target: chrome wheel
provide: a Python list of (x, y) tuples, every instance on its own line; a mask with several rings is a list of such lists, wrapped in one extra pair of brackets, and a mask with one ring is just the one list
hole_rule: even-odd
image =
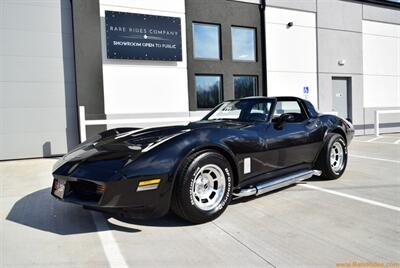
[(344, 163), (344, 149), (342, 143), (341, 143), (338, 141), (336, 141), (332, 146), (330, 156), (330, 165), (332, 169), (333, 172), (338, 173), (343, 169)]
[(195, 206), (201, 210), (205, 211), (209, 211), (215, 209), (221, 202), (223, 198), (225, 192), (226, 186), (226, 181), (224, 173), (222, 169), (218, 166), (214, 164), (207, 164), (199, 169), (195, 176), (191, 189), (192, 200), (194, 201)]

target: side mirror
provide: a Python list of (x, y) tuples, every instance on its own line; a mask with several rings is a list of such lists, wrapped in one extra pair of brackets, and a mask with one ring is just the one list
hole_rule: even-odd
[(294, 115), (286, 113), (282, 114), (280, 117), (281, 119), (279, 120), (283, 123), (284, 122), (293, 122), (295, 118), (294, 119)]
[(294, 115), (286, 113), (281, 114), (279, 117), (273, 119), (273, 121), (277, 127), (280, 127), (284, 124), (282, 123), (289, 122), (293, 122), (294, 120)]

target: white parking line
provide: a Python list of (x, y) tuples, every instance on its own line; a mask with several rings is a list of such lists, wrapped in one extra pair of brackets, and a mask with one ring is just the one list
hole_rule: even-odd
[(324, 192), (343, 197), (361, 202), (376, 206), (381, 207), (399, 212), (400, 212), (400, 207), (398, 207), (367, 199), (347, 194), (327, 189), (312, 185), (306, 184), (298, 184), (298, 185), (306, 188), (313, 189), (319, 191)]
[(371, 160), (382, 161), (394, 163), (400, 164), (400, 161), (396, 160), (387, 159), (379, 158), (370, 157), (364, 156), (359, 155), (349, 154), (350, 157), (354, 157), (358, 158)]
[(111, 230), (109, 228), (106, 219), (99, 213), (95, 212), (91, 212), (101, 243), (106, 257), (109, 265), (112, 268), (125, 268), (129, 267), (126, 262), (113, 235)]
[(387, 144), (394, 145), (392, 144), (397, 145), (399, 145), (393, 142), (383, 142), (385, 141), (370, 142), (361, 140), (353, 139), (354, 142), (368, 143), (377, 144)]
[(382, 136), (377, 136), (379, 137), (375, 137), (366, 141), (367, 142), (372, 142), (377, 140), (383, 138)]
[(397, 140), (393, 143), (396, 144), (400, 144), (400, 138), (399, 140)]

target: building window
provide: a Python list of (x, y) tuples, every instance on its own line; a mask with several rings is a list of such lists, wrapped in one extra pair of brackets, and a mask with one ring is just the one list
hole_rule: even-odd
[(244, 61), (256, 61), (256, 32), (254, 28), (236, 27), (231, 27), (232, 45), (232, 56), (233, 60)]
[(222, 80), (220, 75), (195, 75), (195, 84), (197, 100), (197, 108), (213, 108), (221, 102), (222, 98)]
[(220, 25), (197, 23), (193, 23), (193, 48), (194, 58), (199, 59), (213, 59), (220, 60)]
[(250, 96), (254, 96), (258, 95), (258, 89), (257, 76), (234, 76), (234, 89), (235, 97), (236, 99), (245, 97)]

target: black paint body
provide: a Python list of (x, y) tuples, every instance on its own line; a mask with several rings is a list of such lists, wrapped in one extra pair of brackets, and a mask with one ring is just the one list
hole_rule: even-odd
[[(183, 126), (176, 126), (145, 129), (120, 128), (104, 132), (82, 144), (59, 161), (54, 168), (54, 177), (66, 179), (71, 185), (63, 200), (80, 204), (89, 208), (107, 211), (116, 211), (139, 218), (160, 216), (168, 212), (176, 173), (184, 159), (195, 152), (212, 149), (224, 155), (230, 163), (234, 172), (234, 188), (238, 189), (266, 179), (305, 169), (312, 169), (324, 144), (326, 135), (332, 132), (341, 134), (349, 144), (354, 134), (354, 128), (349, 122), (333, 115), (318, 114), (308, 101), (292, 97), (282, 97), (272, 98), (256, 97), (247, 101), (272, 101), (272, 112), (277, 100), (297, 100), (306, 111), (308, 118), (302, 122), (294, 123), (284, 123), (278, 127), (269, 117), (268, 121), (260, 122), (224, 120), (207, 120), (207, 116), (202, 120)], [(75, 196), (72, 185), (81, 181), (87, 181), (106, 186), (104, 194), (85, 198)], [(137, 192), (138, 182), (159, 177), (161, 182), (157, 190)], [(244, 174), (243, 160), (247, 157), (251, 157), (251, 173)]]

